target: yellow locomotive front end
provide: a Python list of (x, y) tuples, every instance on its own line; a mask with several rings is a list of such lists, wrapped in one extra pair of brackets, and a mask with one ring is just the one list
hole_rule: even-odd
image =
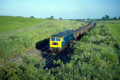
[(55, 52), (60, 51), (60, 50), (62, 47), (63, 38), (61, 37), (51, 37), (49, 41), (50, 41), (49, 43), (50, 47), (49, 45), (50, 48), (50, 51), (53, 52)]

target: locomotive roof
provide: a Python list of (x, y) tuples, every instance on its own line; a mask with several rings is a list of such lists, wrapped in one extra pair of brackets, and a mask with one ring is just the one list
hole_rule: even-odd
[(74, 32), (71, 30), (66, 30), (66, 31), (55, 34), (50, 37), (64, 37), (71, 34), (72, 33)]

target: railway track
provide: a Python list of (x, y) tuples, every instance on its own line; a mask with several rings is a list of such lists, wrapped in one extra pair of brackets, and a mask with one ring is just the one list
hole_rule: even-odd
[[(39, 61), (38, 62), (38, 63), (33, 66), (36, 67), (45, 69), (48, 68), (52, 68), (50, 67), (54, 66), (53, 63), (54, 60), (58, 60), (62, 55), (63, 58), (63, 54), (65, 56), (67, 56), (66, 51), (68, 50), (65, 50), (59, 54), (55, 54), (54, 56), (51, 52), (50, 54)], [(64, 59), (64, 60), (65, 61), (67, 58)], [(43, 65), (44, 64), (45, 62), (45, 65)], [(41, 64), (42, 66), (41, 68)]]
[[(41, 51), (44, 50), (44, 52), (41, 52), (39, 50), (36, 50), (35, 51), (33, 50), (33, 51), (30, 51), (31, 53), (29, 55), (26, 56), (31, 56), (34, 55), (35, 58), (36, 56), (40, 56), (42, 53), (47, 52), (49, 49), (45, 50), (46, 48), (49, 48), (49, 46), (47, 46), (41, 49)], [(14, 62), (17, 63), (22, 60), (22, 58)], [(36, 53), (37, 55), (34, 55)], [(29, 52), (28, 53), (29, 53)]]
[(59, 57), (60, 54), (56, 54), (55, 56), (44, 65), (43, 69), (48, 68), (52, 65), (53, 61), (54, 60)]
[[(33, 53), (32, 53), (27, 56), (31, 56), (35, 54), (36, 53), (37, 53), (39, 54), (34, 56), (38, 56), (43, 53), (43, 52), (41, 52), (37, 50), (38, 51), (33, 52), (32, 50)], [(17, 60), (14, 62), (17, 63), (22, 60), (22, 58)], [(48, 45), (47, 47), (45, 47), (42, 49), (40, 50), (43, 50), (49, 47)], [(50, 49), (48, 49), (44, 51), (45, 52), (46, 52)]]
[(52, 55), (50, 54), (44, 58), (41, 59), (38, 63), (33, 66), (35, 66), (39, 65), (39, 63), (43, 62)]
[[(54, 60), (58, 58), (61, 54), (52, 55), (52, 53), (49, 54), (49, 55), (42, 59), (36, 64), (33, 66), (35, 67), (40, 66), (40, 67), (38, 68), (44, 68), (42, 69), (48, 68), (52, 65), (53, 61)], [(44, 63), (46, 64), (42, 66), (44, 67), (42, 67), (40, 65), (44, 64)]]
[[(26, 53), (28, 57), (29, 56), (34, 56), (32, 55), (36, 56), (34, 57), (39, 56), (43, 53), (48, 52), (49, 48), (49, 46), (47, 46), (39, 50), (34, 49), (36, 48), (32, 49)], [(6, 62), (7, 63), (14, 62), (14, 63), (18, 63), (23, 60), (22, 59), (23, 56), (19, 56), (17, 57), (9, 59), (11, 60), (5, 61), (4, 62), (0, 64), (0, 66), (4, 66)], [(44, 52), (41, 52), (42, 51)]]

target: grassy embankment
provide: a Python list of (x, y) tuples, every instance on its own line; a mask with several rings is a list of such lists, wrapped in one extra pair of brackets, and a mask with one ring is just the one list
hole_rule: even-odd
[(115, 20), (111, 21), (98, 21), (97, 23), (101, 25), (105, 25), (108, 26), (108, 27), (114, 36), (118, 39), (118, 40), (120, 44), (120, 20)]
[(1, 16), (0, 17), (0, 59), (1, 59), (0, 61), (6, 59), (8, 59), (15, 56), (20, 55), (25, 52), (29, 50), (30, 49), (35, 47), (35, 43), (41, 40), (48, 38), (52, 35), (56, 33), (70, 29), (75, 29), (82, 25), (83, 24), (85, 23), (72, 21), (60, 20), (51, 20), (37, 19), (29, 18), (17, 17)]
[(46, 79), (55, 80), (119, 80), (120, 78), (119, 73), (120, 75), (120, 47), (117, 47), (118, 43), (116, 39), (117, 38), (114, 38), (112, 34), (107, 27), (99, 25), (98, 25), (94, 28), (90, 30), (92, 31), (86, 33), (81, 39), (81, 40), (76, 42), (72, 47), (71, 45), (71, 49), (73, 49), (73, 53), (71, 57), (70, 58), (69, 62), (66, 62), (64, 65), (60, 60), (56, 61), (55, 60), (55, 64), (59, 64), (58, 63), (62, 66), (56, 67), (58, 68), (53, 68), (49, 70), (45, 70), (33, 67), (33, 65), (38, 61), (34, 58), (27, 58), (23, 59), (23, 64), (5, 64), (7, 65), (2, 68), (1, 67), (0, 78), (3, 79), (9, 79), (13, 80), (16, 79), (21, 80), (21, 79), (42, 80), (48, 80)]

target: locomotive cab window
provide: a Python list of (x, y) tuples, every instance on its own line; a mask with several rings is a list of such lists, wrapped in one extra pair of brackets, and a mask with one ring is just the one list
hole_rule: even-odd
[(55, 38), (51, 38), (51, 41), (55, 41)]
[(56, 41), (61, 41), (61, 39), (60, 38), (56, 38)]

